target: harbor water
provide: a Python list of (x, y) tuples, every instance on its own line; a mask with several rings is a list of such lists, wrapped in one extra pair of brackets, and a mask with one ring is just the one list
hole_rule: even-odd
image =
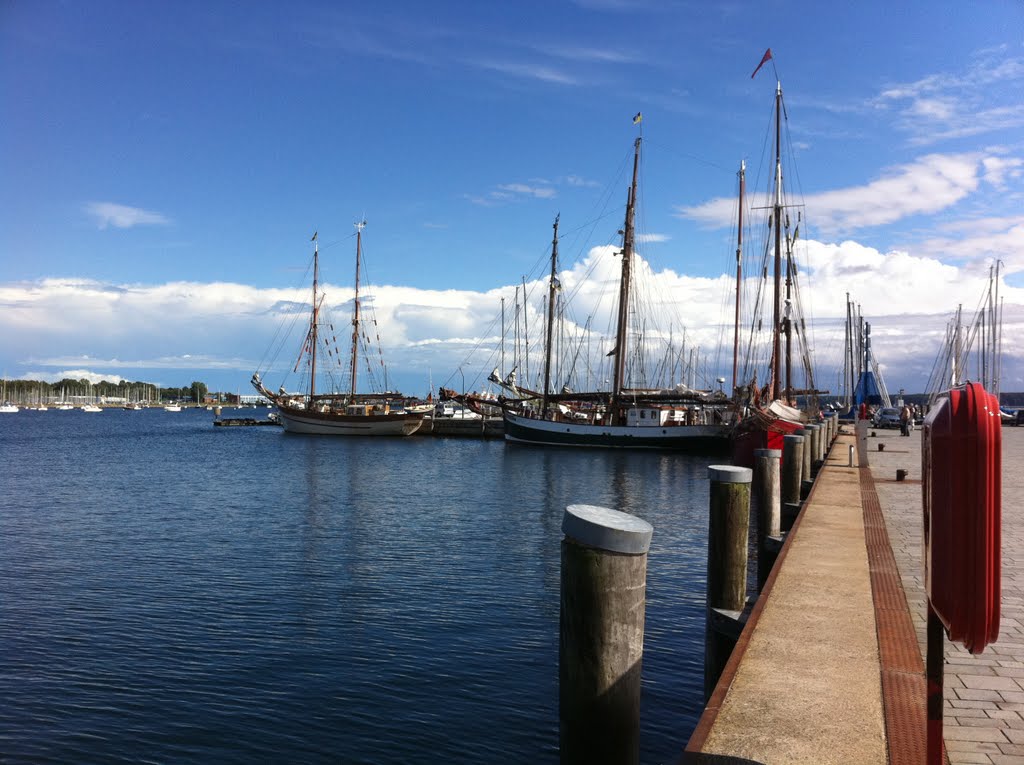
[(0, 762), (294, 762), (399, 763), (557, 762), (560, 527), (565, 505), (586, 502), (637, 514), (655, 527), (648, 568), (640, 753), (644, 763), (675, 762), (701, 712), (709, 458), (668, 454), (517, 447), (497, 440), (305, 438), (275, 428), (213, 428), (211, 412), (150, 410), (20, 412), (0, 418)]

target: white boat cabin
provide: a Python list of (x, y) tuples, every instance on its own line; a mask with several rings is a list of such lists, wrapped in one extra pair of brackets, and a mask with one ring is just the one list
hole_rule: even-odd
[(638, 406), (627, 409), (626, 425), (633, 427), (661, 427), (667, 425), (678, 425), (693, 424), (697, 422), (699, 413), (696, 409), (649, 406), (640, 407)]

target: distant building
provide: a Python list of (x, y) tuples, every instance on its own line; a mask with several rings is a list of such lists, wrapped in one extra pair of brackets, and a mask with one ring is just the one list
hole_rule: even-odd
[(254, 404), (261, 405), (266, 405), (272, 403), (266, 397), (260, 394), (243, 394), (236, 397), (239, 404), (248, 405)]

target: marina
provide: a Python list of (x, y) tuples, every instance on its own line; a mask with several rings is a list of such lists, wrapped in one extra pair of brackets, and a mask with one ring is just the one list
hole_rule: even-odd
[(706, 4), (589, 0), (545, 4), (540, 14), (502, 3), (147, 4), (12, 3), (0, 25), (5, 100), (0, 353), (0, 763), (256, 763), (643, 765), (1024, 765), (1024, 258), (1021, 9), (998, 3), (964, 9), (927, 4)]

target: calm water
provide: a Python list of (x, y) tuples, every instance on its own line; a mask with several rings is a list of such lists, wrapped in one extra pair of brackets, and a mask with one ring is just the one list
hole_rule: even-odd
[(708, 460), (672, 455), (533, 449), (492, 442), (427, 439), (336, 439), (287, 435), (279, 428), (213, 428), (211, 412), (109, 411), (99, 414), (51, 411), (0, 415), (0, 756), (3, 762), (250, 762), (257, 760), (364, 763), (558, 761), (557, 686), (560, 522), (567, 503), (593, 503), (633, 512), (656, 529), (649, 558), (641, 752), (646, 763), (675, 761), (700, 715)]

